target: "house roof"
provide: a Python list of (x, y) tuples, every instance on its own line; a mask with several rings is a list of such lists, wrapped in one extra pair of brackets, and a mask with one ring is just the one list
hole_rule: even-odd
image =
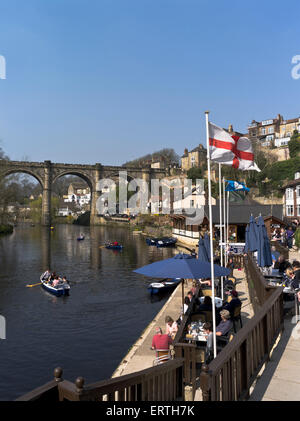
[(282, 186), (282, 190), (283, 189), (290, 187), (294, 187), (300, 184), (300, 179), (295, 179), (297, 180), (292, 180), (287, 183), (286, 184)]
[[(281, 220), (283, 219), (283, 205), (267, 205), (253, 204), (251, 205), (246, 203), (244, 204), (234, 204), (230, 203), (229, 210), (229, 224), (248, 224), (252, 214), (255, 218), (261, 215), (266, 219), (271, 216)], [(220, 220), (220, 212), (218, 203), (212, 206), (212, 214), (213, 224), (219, 224)], [(209, 221), (209, 206), (205, 204), (204, 209), (204, 218), (206, 217)], [(184, 215), (173, 215), (173, 218), (179, 216), (181, 220), (187, 217)], [(186, 210), (188, 214), (192, 214), (193, 209), (188, 209), (190, 210)]]

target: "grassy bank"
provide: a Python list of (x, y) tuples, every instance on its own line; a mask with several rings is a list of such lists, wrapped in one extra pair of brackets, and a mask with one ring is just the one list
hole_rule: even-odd
[(6, 225), (2, 224), (1, 226), (0, 224), (0, 236), (3, 235), (5, 235), (13, 233), (13, 226), (11, 225)]

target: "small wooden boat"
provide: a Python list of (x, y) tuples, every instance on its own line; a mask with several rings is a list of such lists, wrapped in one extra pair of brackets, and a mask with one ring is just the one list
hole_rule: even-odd
[(146, 238), (146, 243), (150, 246), (156, 246), (157, 242), (159, 239), (157, 238)]
[(55, 287), (49, 284), (48, 282), (49, 281), (41, 280), (42, 284), (42, 287), (47, 291), (54, 295), (59, 296), (65, 295), (65, 296), (69, 295), (70, 287), (70, 285), (66, 283), (60, 283)]
[(166, 279), (162, 281), (158, 282), (151, 283), (148, 288), (147, 288), (151, 295), (153, 294), (157, 294), (163, 292), (174, 289), (181, 281), (181, 278), (176, 278), (172, 279)]
[(157, 247), (171, 247), (176, 245), (177, 239), (175, 238), (169, 237), (171, 238), (165, 237), (163, 238), (158, 240), (156, 244)]
[(123, 246), (120, 244), (108, 243), (110, 244), (106, 244), (105, 247), (108, 249), (120, 250), (123, 249)]

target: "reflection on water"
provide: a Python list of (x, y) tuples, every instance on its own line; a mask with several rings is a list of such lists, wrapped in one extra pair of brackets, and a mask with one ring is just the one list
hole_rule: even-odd
[[(0, 340), (0, 400), (11, 400), (51, 379), (56, 365), (64, 368), (64, 378), (72, 381), (79, 376), (85, 377), (87, 383), (110, 377), (115, 368), (145, 327), (154, 317), (170, 295), (151, 297), (146, 288), (153, 280), (134, 273), (134, 269), (163, 258), (172, 257), (173, 249), (148, 247), (143, 236), (133, 235), (126, 227), (82, 227), (70, 225), (57, 225), (53, 231), (39, 227), (18, 226), (11, 236), (0, 238), (0, 314), (5, 315), (7, 325), (6, 340)], [(40, 274), (48, 268), (68, 277), (71, 283), (70, 297), (56, 297), (39, 287), (26, 288), (27, 284), (38, 283)], [(108, 250), (102, 247), (106, 241), (117, 240), (125, 246), (121, 251)], [(85, 236), (85, 241), (76, 241), (81, 231)]]

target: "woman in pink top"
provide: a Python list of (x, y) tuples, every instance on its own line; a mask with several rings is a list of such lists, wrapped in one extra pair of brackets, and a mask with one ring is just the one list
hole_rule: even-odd
[(166, 334), (172, 337), (173, 340), (178, 330), (178, 326), (176, 322), (169, 316), (166, 316), (165, 320), (166, 324)]
[(53, 287), (56, 287), (58, 285), (59, 281), (58, 277), (57, 279), (56, 277), (53, 281), (53, 285), (52, 283)]

